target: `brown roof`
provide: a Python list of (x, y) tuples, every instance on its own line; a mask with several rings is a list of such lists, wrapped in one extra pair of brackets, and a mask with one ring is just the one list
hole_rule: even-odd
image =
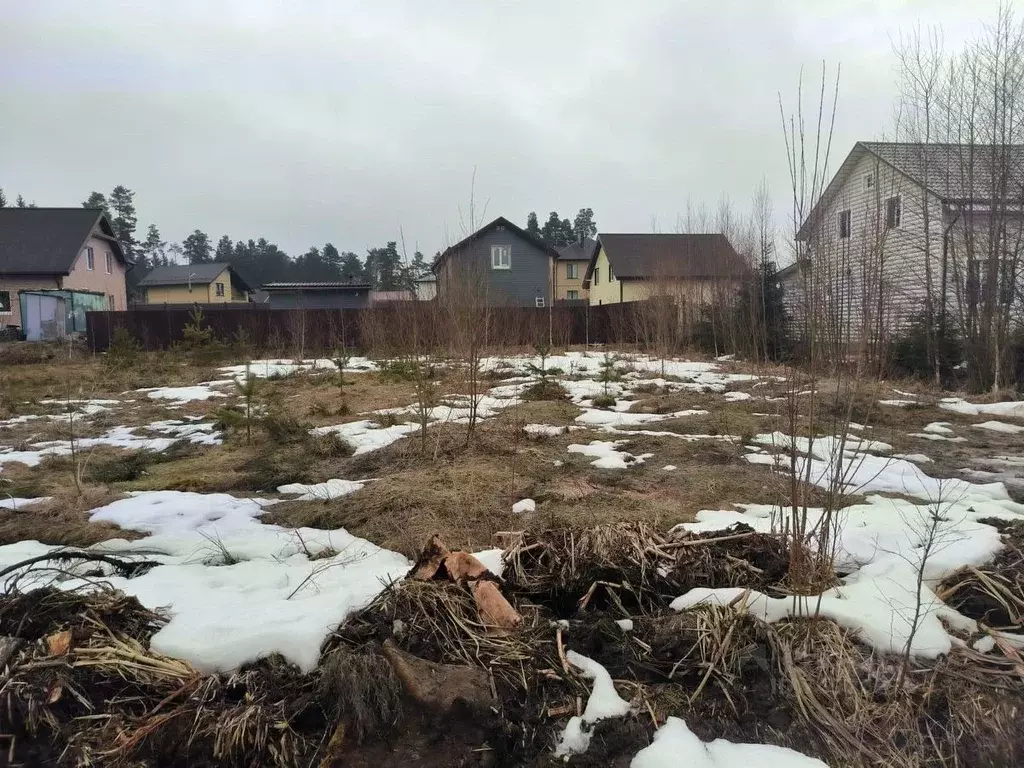
[[(741, 276), (746, 270), (746, 265), (723, 234), (599, 234), (597, 244), (604, 248), (616, 279), (680, 278), (707, 279)], [(590, 280), (599, 248), (595, 247), (584, 279)]]

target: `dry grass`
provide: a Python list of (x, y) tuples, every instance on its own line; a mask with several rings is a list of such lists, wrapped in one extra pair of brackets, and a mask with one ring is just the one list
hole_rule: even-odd
[(44, 544), (83, 547), (115, 538), (134, 539), (142, 538), (142, 534), (122, 529), (115, 524), (103, 522), (90, 522), (88, 512), (122, 498), (123, 494), (104, 486), (84, 486), (81, 494), (67, 488), (55, 492), (49, 500), (19, 507), (16, 511), (0, 510), (0, 544), (9, 544), (26, 540), (36, 540)]

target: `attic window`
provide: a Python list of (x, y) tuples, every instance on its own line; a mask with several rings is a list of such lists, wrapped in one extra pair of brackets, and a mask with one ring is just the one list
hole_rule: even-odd
[(866, 190), (874, 189), (874, 181), (875, 181), (873, 173), (867, 173), (864, 177), (864, 186)]
[(503, 225), (498, 225), (496, 228), (497, 231), (505, 231), (505, 226)]
[(492, 269), (497, 270), (509, 270), (511, 267), (511, 247), (506, 245), (491, 246), (491, 255)]
[(94, 271), (95, 265), (94, 251), (92, 247), (86, 247), (86, 266), (88, 271)]
[(851, 232), (851, 211), (849, 209), (841, 211), (838, 215), (838, 221), (839, 239), (849, 239)]

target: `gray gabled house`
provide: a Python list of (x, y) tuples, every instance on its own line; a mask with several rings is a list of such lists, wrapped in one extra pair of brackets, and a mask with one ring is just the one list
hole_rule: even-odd
[(437, 295), (440, 300), (460, 301), (471, 296), (481, 299), (489, 306), (515, 306), (546, 307), (552, 300), (552, 271), (559, 254), (545, 243), (503, 217), (499, 217), (438, 255), (431, 268), (437, 277)]

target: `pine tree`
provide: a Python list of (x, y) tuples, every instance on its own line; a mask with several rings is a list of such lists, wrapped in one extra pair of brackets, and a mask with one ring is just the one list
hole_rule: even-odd
[(115, 235), (127, 254), (130, 260), (134, 260), (138, 244), (135, 235), (137, 224), (137, 217), (134, 202), (134, 192), (122, 185), (118, 185), (112, 191), (109, 198), (109, 211), (105, 204), (104, 209), (108, 215), (113, 214), (111, 224)]
[(556, 211), (552, 211), (549, 215), (549, 217), (545, 224), (541, 229), (541, 236), (545, 243), (550, 246), (556, 248), (571, 244), (574, 240), (574, 236), (572, 223), (567, 219), (561, 219)]
[(344, 252), (341, 256), (339, 266), (341, 280), (366, 280), (366, 275), (365, 266), (357, 254), (350, 252)]
[(574, 242), (582, 244), (586, 238), (594, 237), (597, 233), (597, 228), (594, 219), (594, 214), (592, 208), (581, 208), (575, 217), (572, 228)]
[(530, 234), (538, 238), (541, 238), (541, 230), (538, 222), (538, 218), (536, 212), (529, 212), (527, 219), (526, 231)]
[(321, 259), (324, 266), (324, 277), (333, 280), (340, 279), (341, 273), (341, 255), (338, 250), (331, 242), (325, 244), (321, 253)]
[(424, 277), (430, 272), (430, 268), (425, 259), (424, 255), (417, 250), (414, 254), (410, 267), (411, 276), (413, 280), (419, 279)]
[(20, 193), (16, 199), (16, 207), (20, 208), (24, 208), (28, 207), (22, 195)]
[(397, 248), (397, 241), (389, 241), (385, 247), (369, 249), (366, 267), (368, 276), (374, 290), (401, 290), (408, 281)]
[(200, 230), (196, 229), (191, 234), (186, 237), (182, 243), (182, 251), (188, 264), (197, 264), (208, 263), (212, 260), (211, 255), (212, 248), (208, 236)]
[(6, 207), (7, 203), (7, 199), (4, 193), (2, 188), (0, 188), (0, 208)]
[(217, 244), (213, 260), (219, 263), (224, 262), (230, 262), (234, 253), (234, 247), (231, 238), (226, 234), (221, 236)]
[(150, 267), (154, 267), (166, 265), (166, 259), (165, 250), (167, 243), (162, 240), (158, 229), (155, 224), (150, 224), (147, 231), (147, 235), (145, 241), (141, 244), (142, 258), (143, 262), (148, 264)]
[(93, 208), (103, 210), (109, 217), (110, 213), (108, 202), (105, 195), (99, 192), (93, 191), (89, 196), (81, 205), (85, 208)]

